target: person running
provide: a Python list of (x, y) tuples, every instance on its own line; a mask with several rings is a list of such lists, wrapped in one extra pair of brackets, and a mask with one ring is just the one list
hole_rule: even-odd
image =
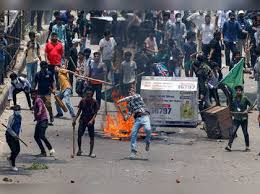
[(247, 109), (249, 106), (250, 108), (252, 104), (248, 98), (248, 97), (243, 94), (243, 86), (239, 86), (241, 85), (235, 87), (236, 93), (236, 95), (233, 100), (231, 106), (231, 111), (234, 112), (233, 125), (233, 129), (230, 135), (229, 141), (227, 146), (224, 148), (228, 151), (231, 151), (232, 144), (236, 136), (239, 126), (243, 127), (242, 128), (243, 133), (245, 141), (246, 146), (245, 151), (250, 151), (249, 147), (249, 143), (248, 124), (248, 116)]
[(11, 151), (10, 157), (7, 157), (8, 163), (9, 161), (10, 166), (13, 171), (18, 171), (18, 169), (16, 166), (16, 159), (20, 152), (20, 143), (16, 136), (11, 135), (14, 133), (19, 137), (19, 133), (21, 132), (21, 127), (22, 117), (20, 113), (21, 109), (22, 108), (18, 105), (16, 105), (11, 108), (13, 110), (13, 114), (9, 117), (6, 134), (5, 133), (6, 139), (6, 141)]
[(41, 153), (35, 156), (40, 157), (46, 157), (47, 155), (43, 145), (42, 142), (43, 141), (49, 150), (50, 156), (54, 156), (55, 152), (55, 151), (52, 146), (48, 140), (45, 135), (48, 126), (48, 122), (47, 111), (43, 101), (39, 96), (38, 98), (38, 94), (37, 90), (32, 90), (31, 92), (31, 96), (34, 103), (33, 109), (34, 113), (34, 117), (36, 122), (34, 138), (41, 151)]
[(128, 108), (129, 112), (128, 113), (124, 118), (125, 121), (129, 119), (132, 114), (134, 114), (135, 121), (134, 125), (132, 129), (131, 138), (131, 152), (130, 159), (132, 159), (136, 158), (137, 150), (137, 138), (138, 132), (141, 127), (145, 127), (144, 128), (146, 134), (146, 138), (145, 139), (146, 145), (145, 149), (148, 153), (150, 149), (151, 133), (152, 131), (150, 121), (150, 115), (142, 98), (139, 94), (136, 94), (135, 89), (131, 88), (129, 92), (129, 96), (119, 100), (117, 103), (127, 102), (128, 104)]
[(42, 61), (41, 60), (40, 65), (41, 70), (38, 72), (37, 73), (35, 77), (35, 85), (34, 89), (38, 88), (38, 94), (39, 96), (43, 101), (48, 111), (50, 119), (50, 121), (49, 125), (53, 125), (54, 119), (52, 107), (51, 98), (51, 90), (55, 91), (54, 77), (52, 73), (48, 69), (48, 64), (46, 61)]
[[(61, 100), (64, 99), (65, 103), (66, 106), (69, 111), (70, 114), (73, 119), (75, 116), (75, 114), (72, 103), (71, 104), (72, 87), (70, 83), (68, 72), (66, 69), (67, 69), (67, 65), (64, 65), (63, 68), (65, 69), (57, 68), (60, 85), (60, 90), (57, 95), (59, 96)], [(57, 110), (57, 114), (55, 117), (55, 118), (59, 118), (63, 116), (63, 113), (61, 108), (57, 103), (55, 100), (56, 110)]]
[(72, 123), (72, 126), (75, 127), (77, 119), (80, 115), (79, 123), (78, 134), (78, 149), (77, 156), (81, 156), (82, 155), (82, 151), (81, 147), (82, 137), (85, 132), (87, 126), (88, 128), (88, 132), (90, 140), (90, 149), (89, 156), (93, 158), (97, 157), (96, 156), (93, 152), (94, 146), (94, 135), (95, 137), (94, 128), (95, 120), (97, 113), (99, 109), (99, 105), (96, 100), (93, 99), (93, 92), (92, 88), (89, 87), (85, 89), (86, 93), (84, 99), (83, 97), (78, 106), (78, 109), (79, 107), (77, 114)]

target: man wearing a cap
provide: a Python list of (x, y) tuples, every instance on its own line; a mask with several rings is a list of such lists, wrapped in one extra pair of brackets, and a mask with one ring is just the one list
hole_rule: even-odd
[(249, 99), (243, 93), (243, 86), (238, 85), (238, 86), (235, 87), (236, 93), (236, 95), (233, 100), (230, 108), (233, 113), (233, 130), (231, 131), (229, 140), (228, 144), (229, 145), (224, 148), (228, 151), (231, 151), (232, 144), (236, 136), (239, 126), (241, 126), (243, 133), (245, 141), (246, 146), (245, 151), (250, 151), (249, 147), (249, 143), (248, 124), (248, 117), (247, 108), (251, 106), (252, 105)]

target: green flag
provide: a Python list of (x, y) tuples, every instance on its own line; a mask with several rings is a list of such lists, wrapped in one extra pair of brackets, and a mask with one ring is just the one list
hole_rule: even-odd
[(243, 66), (244, 68), (244, 59), (242, 58), (230, 71), (220, 82), (221, 83), (227, 86), (231, 89), (233, 94), (234, 94), (235, 91), (234, 88), (239, 85), (243, 85), (244, 81)]

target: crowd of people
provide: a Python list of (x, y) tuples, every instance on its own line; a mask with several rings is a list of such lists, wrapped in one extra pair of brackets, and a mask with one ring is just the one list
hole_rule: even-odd
[[(50, 22), (48, 37), (44, 46), (44, 61), (40, 54), (40, 46), (35, 37), (35, 33), (30, 31), (26, 52), (26, 61), (27, 79), (14, 73), (10, 74), (11, 84), (8, 100), (13, 100), (15, 115), (19, 114), (16, 95), (21, 92), (25, 93), (29, 108), (34, 111), (36, 121), (35, 134), (35, 139), (41, 151), (40, 156), (47, 156), (40, 140), (44, 141), (52, 156), (55, 152), (45, 135), (48, 124), (53, 126), (54, 118), (59, 118), (63, 116), (63, 112), (60, 106), (56, 102), (56, 117), (53, 113), (51, 93), (55, 93), (61, 100), (63, 99), (72, 119), (72, 125), (76, 126), (76, 120), (80, 117), (78, 133), (78, 155), (82, 155), (81, 144), (81, 139), (88, 126), (90, 141), (90, 157), (96, 157), (93, 152), (94, 144), (94, 124), (97, 113), (101, 106), (102, 92), (104, 82), (110, 82), (113, 87), (118, 87), (122, 96), (131, 96), (123, 100), (127, 101), (136, 119), (135, 132), (132, 136), (131, 156), (135, 158), (137, 133), (140, 126), (145, 125), (147, 134), (146, 148), (149, 152), (151, 125), (150, 127), (149, 113), (146, 109), (141, 96), (136, 94), (140, 92), (141, 75), (150, 76), (197, 77), (199, 89), (199, 107), (201, 111), (211, 106), (214, 100), (216, 105), (220, 105), (220, 100), (218, 94), (219, 82), (223, 77), (222, 71), (224, 63), (231, 70), (241, 59), (245, 59), (245, 69), (253, 73), (258, 83), (258, 94), (260, 90), (259, 78), (260, 70), (259, 65), (260, 43), (260, 13), (256, 11), (220, 11), (148, 11), (142, 12), (136, 11), (132, 12), (120, 11), (91, 11), (87, 13), (79, 10), (76, 17), (72, 11), (55, 11), (53, 15), (54, 20)], [(99, 49), (92, 52), (87, 40), (93, 36), (92, 31), (94, 27), (87, 15), (91, 17), (112, 16), (112, 22), (104, 28), (104, 37), (99, 40)], [(79, 110), (76, 114), (71, 102), (71, 97), (75, 92), (82, 98), (78, 106)], [(10, 159), (14, 168), (17, 151), (11, 140), (11, 149), (15, 150)], [(8, 128), (20, 128), (21, 121), (15, 121)], [(243, 125), (243, 131), (247, 131), (244, 122), (237, 122), (236, 126)], [(233, 135), (227, 148), (229, 151), (234, 138)], [(118, 16), (125, 18), (124, 22), (118, 20)], [(249, 138), (246, 145), (249, 150)], [(40, 63), (40, 71), (36, 71)], [(245, 107), (251, 104), (247, 101)], [(225, 56), (225, 63), (223, 59), (223, 52)], [(92, 99), (95, 93), (96, 100)], [(46, 113), (49, 112), (49, 120)]]

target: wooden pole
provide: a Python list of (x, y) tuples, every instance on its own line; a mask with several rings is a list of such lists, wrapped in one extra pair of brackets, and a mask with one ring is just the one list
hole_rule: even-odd
[(73, 151), (73, 158), (75, 155), (75, 125), (73, 125), (73, 148), (72, 153)]
[(65, 70), (69, 73), (74, 74), (74, 76), (87, 80), (97, 81), (98, 82), (109, 85), (112, 85), (112, 83), (97, 79), (92, 78), (87, 76), (82, 76), (72, 71), (62, 68), (59, 69), (64, 70)]

